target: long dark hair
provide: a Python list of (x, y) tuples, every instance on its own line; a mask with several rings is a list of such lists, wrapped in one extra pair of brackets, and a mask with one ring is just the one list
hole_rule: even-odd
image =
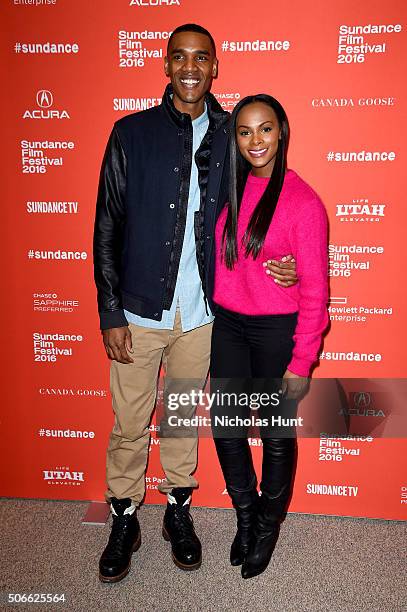
[(288, 120), (284, 109), (276, 99), (266, 94), (258, 94), (246, 97), (237, 104), (231, 116), (230, 125), (230, 188), (228, 210), (222, 240), (222, 252), (227, 268), (232, 269), (237, 259), (238, 248), (237, 243), (237, 222), (242, 198), (247, 179), (251, 166), (240, 153), (236, 137), (236, 127), (238, 114), (243, 107), (254, 102), (261, 102), (266, 104), (274, 110), (278, 120), (280, 131), (280, 137), (273, 170), (265, 191), (258, 203), (251, 217), (243, 239), (246, 257), (251, 256), (256, 259), (262, 247), (274, 213), (281, 192), (287, 165), (286, 160), (289, 136), (289, 129)]

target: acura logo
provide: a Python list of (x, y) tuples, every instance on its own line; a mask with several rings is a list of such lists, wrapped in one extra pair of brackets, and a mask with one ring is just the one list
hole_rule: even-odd
[(51, 92), (47, 90), (39, 90), (36, 97), (37, 105), (42, 108), (48, 108), (52, 106), (53, 102), (53, 96)]
[(365, 392), (359, 392), (354, 394), (354, 405), (359, 408), (366, 408), (370, 405), (371, 401), (371, 397), (369, 393)]

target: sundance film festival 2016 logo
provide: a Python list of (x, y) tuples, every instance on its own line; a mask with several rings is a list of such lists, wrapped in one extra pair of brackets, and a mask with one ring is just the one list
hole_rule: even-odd
[(331, 321), (346, 323), (365, 323), (377, 317), (391, 317), (393, 314), (393, 307), (388, 305), (386, 306), (373, 306), (365, 304), (361, 305), (353, 305), (349, 303), (347, 296), (331, 296), (329, 301), (328, 310)]
[(69, 467), (60, 466), (53, 469), (47, 470), (43, 470), (43, 478), (46, 483), (50, 485), (71, 486), (79, 486), (85, 482), (84, 472), (80, 471), (71, 471)]
[[(344, 437), (332, 436), (325, 433), (320, 433), (319, 452), (318, 461), (330, 461), (341, 462), (347, 458), (358, 457), (361, 455), (361, 448), (364, 443), (369, 443), (373, 442), (373, 436), (357, 436), (349, 435)], [(354, 447), (355, 441), (359, 445)], [(351, 443), (351, 447), (346, 443)]]
[(384, 254), (384, 247), (379, 245), (343, 245), (329, 244), (328, 250), (329, 258), (329, 276), (334, 277), (338, 277), (349, 278), (355, 272), (360, 271), (364, 272), (370, 270), (371, 259)]
[(44, 173), (48, 172), (49, 168), (60, 166), (64, 165), (64, 155), (58, 153), (75, 150), (75, 143), (71, 141), (48, 141), (50, 140), (38, 141), (23, 140), (20, 142), (21, 150), (22, 173), (27, 174)]
[(54, 363), (62, 358), (69, 358), (73, 356), (74, 351), (73, 347), (78, 343), (83, 342), (83, 336), (78, 334), (45, 333), (41, 332), (33, 332), (33, 346), (34, 362), (42, 362)]
[[(151, 31), (147, 30), (141, 31), (135, 31), (119, 30), (118, 35), (119, 67), (124, 68), (135, 68), (144, 67), (148, 59), (162, 59), (164, 56), (164, 48), (171, 34), (171, 31)], [(162, 41), (158, 47), (156, 41)]]
[(365, 25), (339, 25), (337, 64), (364, 63), (367, 56), (377, 54), (383, 54), (387, 52), (387, 35), (393, 35), (401, 32), (403, 27), (399, 24), (367, 24)]
[(53, 119), (71, 119), (66, 109), (61, 110), (52, 108), (54, 100), (52, 92), (48, 90), (42, 89), (37, 92), (36, 97), (37, 109), (26, 109), (21, 118), (26, 119), (46, 120)]
[(336, 218), (341, 222), (364, 223), (369, 222), (380, 222), (385, 216), (385, 209), (386, 205), (382, 203), (370, 203), (368, 199), (364, 198), (353, 199), (351, 203), (342, 203), (336, 204)]

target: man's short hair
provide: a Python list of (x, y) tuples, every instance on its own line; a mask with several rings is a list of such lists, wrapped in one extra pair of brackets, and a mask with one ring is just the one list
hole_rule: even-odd
[(211, 44), (213, 48), (214, 54), (216, 57), (216, 47), (215, 42), (212, 36), (208, 30), (197, 24), (190, 23), (188, 24), (184, 24), (176, 28), (171, 34), (168, 40), (167, 49), (168, 54), (168, 49), (172, 39), (177, 34), (183, 32), (195, 32), (207, 36), (210, 40)]

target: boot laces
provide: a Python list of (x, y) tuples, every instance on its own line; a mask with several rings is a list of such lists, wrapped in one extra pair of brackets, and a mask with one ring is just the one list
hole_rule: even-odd
[(122, 556), (125, 550), (126, 546), (126, 540), (128, 536), (128, 528), (129, 524), (130, 516), (114, 516), (112, 528), (107, 547), (109, 557), (118, 558)]
[(189, 506), (178, 506), (174, 509), (173, 520), (173, 525), (180, 535), (183, 540), (188, 540), (192, 541), (194, 538), (193, 524), (193, 520), (189, 512)]

